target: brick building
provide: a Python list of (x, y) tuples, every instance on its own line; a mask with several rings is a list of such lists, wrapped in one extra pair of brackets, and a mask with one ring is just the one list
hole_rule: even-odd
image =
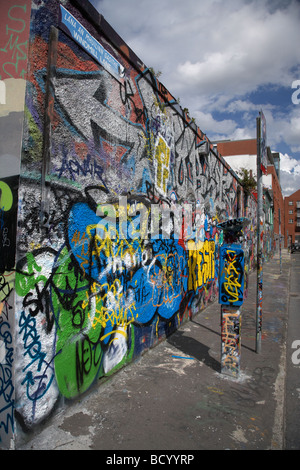
[[(283, 235), (284, 227), (284, 200), (282, 194), (280, 182), (280, 153), (272, 152), (268, 146), (267, 151), (267, 160), (268, 158), (267, 174), (263, 176), (264, 200), (264, 208), (266, 229), (272, 233), (273, 240), (278, 247), (280, 233)], [(257, 172), (257, 138), (249, 139), (234, 141), (227, 141), (215, 142), (215, 147), (235, 172), (239, 175), (239, 171), (243, 168), (247, 169), (256, 180)]]
[(256, 158), (257, 152), (257, 139), (245, 139), (243, 140), (233, 141), (227, 140), (229, 141), (222, 141), (217, 143), (217, 148), (219, 152), (223, 157), (232, 156), (255, 156)]
[(300, 243), (300, 189), (284, 199), (284, 212), (285, 216), (284, 221), (284, 246), (289, 247), (293, 243)]

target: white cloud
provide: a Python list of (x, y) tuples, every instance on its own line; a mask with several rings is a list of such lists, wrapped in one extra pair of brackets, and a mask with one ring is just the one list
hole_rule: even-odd
[(260, 108), (256, 105), (251, 102), (252, 101), (239, 99), (231, 102), (227, 108), (227, 111), (231, 113), (241, 112), (258, 111), (256, 110)]
[(223, 121), (218, 121), (214, 119), (211, 113), (205, 113), (201, 111), (196, 111), (193, 116), (198, 124), (202, 131), (206, 133), (208, 137), (212, 140), (212, 134), (223, 134), (227, 135), (231, 134), (236, 130), (237, 124), (234, 120), (227, 119), (221, 120)]
[[(167, 1), (154, 0), (92, 0), (99, 11), (146, 65), (162, 72), (160, 79), (175, 98), (180, 98), (180, 105), (189, 109), (190, 115), (211, 140), (256, 138), (256, 117), (262, 108), (267, 119), (267, 142), (275, 152), (282, 145), (292, 153), (297, 151), (300, 159), (300, 105), (293, 105), (291, 99), (282, 107), (269, 102), (255, 103), (250, 100), (251, 94), (262, 87), (291, 87), (292, 81), (300, 79), (300, 2), (296, 0), (174, 0)], [(299, 184), (297, 173), (283, 170), (283, 186), (293, 181), (293, 185)], [(297, 167), (296, 159), (290, 157), (289, 163)]]
[(290, 174), (293, 173), (298, 176), (300, 176), (300, 162), (287, 154), (280, 154), (280, 164), (281, 170)]
[(299, 33), (300, 11), (299, 1), (293, 0), (284, 3), (264, 0), (172, 0), (168, 2), (159, 0), (112, 0), (92, 0), (98, 9), (147, 66), (163, 72), (161, 79), (165, 86), (176, 96), (189, 97), (193, 95), (215, 95), (225, 94), (232, 97), (252, 91), (263, 84), (274, 83), (289, 86), (295, 78), (291, 73), (291, 68), (300, 63)]
[(264, 112), (266, 118), (267, 126), (267, 136), (268, 144), (275, 147), (284, 142), (289, 146), (292, 152), (300, 152), (300, 105), (296, 106), (289, 107), (290, 112), (286, 114), (283, 114), (282, 110), (265, 109)]
[[(182, 45), (177, 55), (171, 71), (177, 73), (177, 86), (183, 91), (187, 85), (202, 94), (215, 94), (224, 93), (230, 96), (242, 95), (264, 84), (273, 83), (284, 85), (290, 84), (293, 78), (290, 71), (291, 67), (300, 62), (300, 49), (296, 46), (299, 42), (299, 25), (300, 11), (296, 3), (292, 2), (286, 9), (280, 9), (272, 13), (268, 10), (266, 1), (239, 2), (232, 0), (217, 3), (209, 1), (194, 3), (194, 19), (186, 41), (185, 35), (172, 36), (176, 46), (180, 41), (184, 41), (185, 51), (180, 54), (183, 49)], [(187, 28), (186, 22), (182, 21), (184, 35)], [(206, 10), (204, 16), (197, 13)], [(194, 36), (191, 40), (191, 29)], [(163, 72), (168, 75), (168, 69)]]
[(291, 146), (292, 151), (296, 152), (300, 152), (300, 116), (296, 117), (295, 115), (294, 117), (292, 117), (289, 123), (289, 126), (285, 129), (286, 133), (285, 132), (285, 137), (289, 142)]
[(280, 154), (280, 179), (283, 195), (285, 197), (290, 195), (297, 191), (300, 187), (300, 162), (287, 154)]
[(265, 0), (254, 0), (250, 1), (232, 0), (221, 1), (211, 0), (173, 0), (165, 3), (160, 0), (129, 0), (125, 2), (121, 0), (93, 0), (99, 10), (147, 66), (161, 69), (169, 84), (173, 83), (173, 91), (185, 89), (187, 84), (198, 88), (198, 93), (244, 93), (264, 83), (291, 83), (290, 67), (300, 62), (299, 31), (300, 7), (296, 1), (289, 2), (286, 8), (270, 11), (270, 3)]

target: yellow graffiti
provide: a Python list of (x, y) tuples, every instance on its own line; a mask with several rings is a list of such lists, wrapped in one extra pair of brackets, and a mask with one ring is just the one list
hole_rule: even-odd
[(80, 266), (84, 274), (85, 274), (85, 268), (84, 264), (88, 266), (89, 262), (87, 257), (89, 249), (88, 246), (89, 245), (84, 242), (87, 240), (85, 233), (84, 232), (81, 236), (80, 231), (76, 230), (75, 231), (72, 238), (72, 242), (76, 245), (81, 245), (81, 252), (80, 256), (78, 253), (78, 258), (82, 260), (80, 264)]
[(195, 290), (200, 287), (204, 286), (207, 282), (214, 279), (215, 275), (215, 242), (212, 240), (205, 240), (204, 243), (199, 241), (197, 243), (193, 240), (189, 240), (188, 245), (188, 251), (189, 255), (188, 264), (189, 269), (188, 288), (190, 290)]
[[(92, 299), (94, 299), (94, 314), (92, 315), (88, 311), (88, 317), (92, 328), (95, 329), (99, 323), (104, 328), (110, 324), (119, 327), (126, 327), (135, 320), (133, 313), (136, 310), (134, 301), (130, 299), (125, 299), (120, 280), (116, 279), (111, 285), (106, 283), (100, 286), (95, 283), (92, 284), (90, 294), (86, 293), (86, 298), (82, 303), (82, 307), (85, 308), (89, 305)], [(116, 332), (113, 330), (101, 336), (100, 340), (102, 341), (107, 337), (114, 334)], [(126, 337), (127, 337), (126, 331), (119, 330), (119, 333)], [(107, 292), (103, 295), (99, 294), (105, 290)]]
[(235, 327), (237, 322), (240, 322), (240, 313), (239, 311), (235, 313), (233, 312), (227, 313), (223, 312), (222, 337), (222, 362), (223, 366), (227, 366), (234, 369), (238, 367), (239, 361), (239, 351), (240, 345), (239, 338), (239, 334), (235, 332)]
[(236, 254), (234, 251), (228, 250), (226, 254), (226, 259), (227, 263), (224, 269), (226, 273), (225, 276), (225, 281), (223, 285), (226, 292), (229, 296), (229, 302), (233, 303), (239, 301), (239, 293), (237, 289), (241, 287), (241, 282), (238, 282), (239, 274), (235, 266), (236, 260)]
[(162, 190), (165, 194), (166, 190), (166, 187), (169, 176), (170, 149), (165, 141), (162, 137), (159, 137), (158, 143), (157, 143), (155, 151), (155, 160), (157, 180), (156, 180), (158, 188)]
[[(137, 262), (136, 255), (138, 248), (142, 249), (144, 241), (142, 238), (135, 238), (134, 240), (122, 239), (118, 237), (118, 231), (115, 232), (118, 238), (111, 238), (111, 229), (108, 230), (104, 227), (102, 227), (105, 232), (103, 238), (98, 235), (97, 230), (100, 227), (96, 224), (87, 226), (87, 233), (81, 233), (76, 229), (73, 235), (72, 240), (73, 244), (81, 247), (81, 252), (76, 254), (80, 262), (80, 266), (84, 274), (90, 265), (90, 259), (94, 257), (99, 260), (102, 253), (107, 260), (117, 259), (126, 260), (128, 265), (135, 266)], [(135, 241), (135, 247), (133, 247), (133, 241)]]
[(150, 271), (150, 280), (153, 287), (153, 293), (152, 304), (158, 307), (165, 303), (172, 303), (174, 299), (180, 296), (181, 292), (179, 288), (181, 281), (181, 264), (184, 260), (183, 257), (176, 254), (161, 254), (154, 257), (154, 258), (151, 264), (152, 268)]

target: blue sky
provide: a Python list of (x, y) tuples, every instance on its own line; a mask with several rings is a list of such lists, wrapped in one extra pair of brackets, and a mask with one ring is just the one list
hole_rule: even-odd
[(261, 109), (264, 113), (267, 123), (267, 143), (272, 151), (281, 153), (281, 184), (284, 197), (300, 189), (300, 0), (92, 0), (91, 2), (123, 39), (147, 66), (161, 72), (159, 79), (175, 98), (179, 98), (181, 106), (189, 109), (189, 114), (211, 141), (228, 139), (256, 138), (256, 118)]

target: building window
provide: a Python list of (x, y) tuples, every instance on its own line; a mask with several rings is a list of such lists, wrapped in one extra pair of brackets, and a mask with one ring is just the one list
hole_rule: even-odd
[(293, 210), (289, 210), (289, 214), (293, 214)]
[(289, 223), (292, 224), (294, 222), (293, 219), (289, 219)]
[(289, 201), (289, 205), (292, 206), (293, 205), (293, 201)]

